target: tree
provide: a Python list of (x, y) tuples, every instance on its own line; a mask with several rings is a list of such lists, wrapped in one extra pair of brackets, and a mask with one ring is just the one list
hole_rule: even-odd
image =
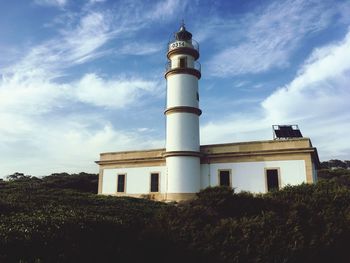
[(22, 173), (16, 172), (13, 174), (5, 176), (7, 177), (5, 178), (9, 181), (20, 180), (24, 180), (29, 179), (32, 177), (29, 175), (25, 175)]

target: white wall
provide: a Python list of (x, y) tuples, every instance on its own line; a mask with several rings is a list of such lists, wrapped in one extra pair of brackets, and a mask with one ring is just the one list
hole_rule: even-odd
[(197, 91), (198, 93), (198, 80), (195, 76), (188, 74), (174, 74), (167, 77), (167, 108), (175, 107), (180, 106), (186, 106), (198, 108)]
[[(304, 160), (277, 161), (255, 162), (229, 163), (203, 164), (199, 164), (199, 158), (193, 157), (168, 157), (167, 162), (169, 173), (167, 177), (167, 166), (142, 167), (110, 169), (104, 169), (103, 173), (102, 194), (116, 194), (117, 178), (117, 174), (126, 174), (126, 194), (150, 194), (150, 176), (151, 172), (160, 172), (160, 192), (177, 193), (187, 193), (196, 192), (209, 186), (218, 186), (218, 170), (231, 169), (231, 173), (232, 187), (234, 187), (236, 192), (245, 191), (249, 191), (255, 193), (262, 193), (266, 192), (266, 183), (265, 168), (279, 168), (280, 172), (281, 186), (302, 184), (301, 183), (306, 182), (306, 173)], [(199, 165), (201, 171), (199, 177)]]
[(103, 171), (102, 190), (102, 194), (116, 194), (117, 180), (117, 174), (126, 174), (126, 181), (125, 185), (127, 194), (150, 194), (150, 174), (154, 172), (159, 172), (160, 188), (160, 192), (164, 192), (166, 188), (166, 166), (154, 166), (152, 167), (142, 167), (128, 168), (108, 169), (104, 169)]
[(200, 157), (184, 156), (175, 156), (173, 157), (167, 157), (166, 161), (168, 169), (168, 193), (195, 193), (200, 191)]
[(199, 119), (198, 115), (191, 113), (182, 112), (180, 113), (167, 114), (166, 126), (167, 124), (166, 133), (166, 151), (199, 151)]
[(193, 68), (194, 66), (194, 58), (192, 56), (183, 54), (179, 54), (181, 55), (173, 55), (171, 58), (171, 64), (172, 68), (176, 68), (180, 66), (179, 61), (179, 59), (183, 57), (187, 57), (187, 65), (185, 65), (189, 68)]
[(203, 164), (201, 166), (201, 188), (203, 189), (209, 186), (216, 186), (219, 184), (218, 179), (218, 170), (231, 169), (231, 178), (232, 186), (236, 192), (245, 191), (249, 191), (255, 193), (263, 193), (267, 191), (266, 184), (265, 168), (279, 168), (280, 170), (281, 187), (288, 185), (297, 185), (306, 182), (306, 172), (304, 160), (292, 160), (288, 161), (277, 161), (255, 162), (231, 163)]

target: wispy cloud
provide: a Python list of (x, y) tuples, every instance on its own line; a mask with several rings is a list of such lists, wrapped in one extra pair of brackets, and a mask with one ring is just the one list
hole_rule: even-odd
[(46, 6), (52, 6), (63, 7), (67, 4), (68, 0), (34, 0), (35, 3), (39, 5)]
[(93, 59), (103, 54), (99, 49), (109, 40), (113, 37), (113, 32), (111, 32), (111, 23), (103, 13), (98, 13), (94, 12), (83, 16), (76, 27), (70, 30), (62, 29), (60, 36), (48, 40), (31, 48), (28, 54), (23, 57), (18, 63), (8, 66), (4, 71), (4, 75), (11, 75), (17, 78), (28, 79), (35, 77), (40, 77), (49, 80), (60, 76), (63, 70)]
[[(164, 93), (162, 76), (154, 74), (162, 69), (147, 70), (135, 73), (145, 55), (149, 55), (146, 65), (155, 66), (162, 45), (158, 33), (164, 35), (163, 29), (168, 32), (170, 22), (177, 24), (184, 14), (195, 14), (201, 3), (196, 1), (161, 1), (121, 0), (118, 5), (96, 1), (85, 1), (80, 5), (71, 1), (37, 0), (36, 4), (59, 7), (59, 13), (44, 25), (44, 31), (49, 33), (51, 37), (36, 42), (32, 39), (22, 48), (11, 45), (11, 53), (3, 50), (7, 57), (1, 59), (0, 92), (0, 157), (3, 161), (1, 167), (2, 174), (20, 171), (36, 175), (60, 171), (97, 171), (93, 160), (97, 160), (99, 152), (162, 147), (164, 139), (158, 132), (162, 128), (155, 125), (153, 117), (147, 116), (150, 120), (132, 124), (125, 122), (130, 116), (138, 117), (151, 107), (160, 108), (163, 103), (158, 100)], [(345, 104), (349, 97), (345, 86), (349, 81), (348, 52), (345, 48), (348, 42), (348, 36), (343, 42), (320, 48), (306, 61), (293, 81), (279, 89), (264, 100), (261, 92), (253, 98), (240, 99), (222, 98), (222, 92), (214, 94), (217, 98), (214, 111), (218, 111), (218, 103), (226, 110), (218, 116), (224, 116), (208, 123), (202, 128), (203, 143), (216, 143), (271, 138), (270, 124), (290, 122), (299, 123), (305, 135), (310, 135), (323, 156), (331, 156), (332, 149), (349, 149), (347, 144), (333, 136), (328, 138), (330, 131), (324, 127), (349, 128), (341, 123), (350, 123)], [(328, 1), (312, 2), (297, 1), (268, 2), (264, 8), (251, 13), (224, 18), (217, 14), (204, 17), (207, 23), (201, 23), (194, 38), (212, 43), (217, 53), (203, 69), (208, 69), (212, 75), (226, 77), (238, 74), (262, 72), (277, 67), (284, 67), (304, 36), (320, 30), (329, 25), (332, 15), (339, 13), (342, 20), (347, 21), (346, 8), (340, 8), (338, 3), (327, 6)], [(246, 86), (259, 85), (252, 79), (230, 80), (230, 85), (243, 90)], [(247, 104), (255, 106), (250, 112), (246, 110), (230, 115), (226, 109), (243, 108)], [(202, 88), (209, 90), (214, 82), (210, 83)], [(201, 98), (201, 102), (209, 107), (205, 98)], [(342, 52), (335, 51), (342, 47)], [(104, 65), (98, 64), (103, 59)], [(90, 63), (98, 58), (95, 64)], [(333, 69), (325, 65), (333, 65)]]
[(340, 156), (349, 152), (350, 148), (350, 143), (342, 137), (343, 132), (350, 129), (350, 113), (349, 109), (350, 91), (349, 87), (350, 79), (350, 30), (342, 42), (326, 46), (315, 50), (310, 57), (305, 63), (294, 80), (286, 86), (279, 89), (265, 100), (262, 105), (265, 111), (266, 118), (278, 122), (286, 121), (293, 122), (297, 121), (302, 123), (310, 133), (318, 134), (315, 140), (322, 150), (328, 153), (329, 156)]
[(257, 73), (266, 71), (272, 68), (282, 68), (289, 65), (289, 59), (294, 50), (298, 47), (301, 41), (306, 35), (323, 29), (332, 21), (331, 19), (337, 9), (328, 2), (292, 0), (273, 2), (262, 10), (258, 10), (237, 21), (242, 28), (237, 30), (234, 26), (229, 34), (235, 35), (238, 31), (242, 42), (240, 43), (228, 41), (224, 49), (212, 57), (209, 62), (211, 74), (215, 76), (231, 76), (249, 73)]
[(136, 101), (148, 93), (155, 93), (156, 89), (156, 82), (139, 79), (122, 79), (124, 78), (104, 80), (95, 74), (87, 74), (76, 84), (76, 88), (73, 92), (78, 100), (82, 102), (91, 104), (96, 106), (117, 109), (123, 108)]
[[(92, 12), (81, 18), (80, 22), (77, 27), (73, 30), (63, 30), (62, 33), (64, 42), (66, 45), (63, 51), (62, 57), (73, 63), (81, 63), (86, 61), (94, 57), (91, 54), (106, 43), (109, 40), (113, 37), (116, 32), (112, 30), (112, 22), (107, 13), (96, 12)], [(56, 53), (62, 52), (62, 50)], [(58, 48), (60, 46), (55, 46)]]
[(204, 143), (228, 142), (234, 140), (239, 141), (265, 139), (273, 138), (270, 128), (272, 124), (299, 124), (304, 135), (313, 139), (314, 145), (318, 147), (319, 151), (323, 159), (332, 158), (348, 158), (346, 154), (350, 151), (350, 143), (343, 136), (345, 130), (350, 130), (350, 114), (349, 109), (350, 91), (349, 87), (350, 79), (350, 30), (342, 41), (315, 49), (310, 56), (301, 67), (296, 77), (288, 84), (277, 89), (261, 103), (261, 107), (249, 113), (235, 114), (214, 122), (210, 122), (203, 126), (201, 133)]
[(101, 3), (107, 1), (105, 0), (89, 0), (89, 3)]
[[(142, 55), (154, 53), (160, 50), (163, 47), (157, 43), (144, 43), (140, 44), (130, 40), (130, 38), (149, 25), (159, 20), (170, 19), (186, 7), (187, 1), (175, 1), (169, 0), (157, 2), (151, 5), (147, 5), (140, 1), (125, 2), (125, 7), (122, 2), (117, 10), (105, 10), (95, 11), (91, 5), (86, 5), (82, 14), (73, 13), (68, 11), (53, 19), (52, 23), (46, 24), (47, 27), (60, 26), (59, 31), (59, 35), (31, 48), (30, 52), (18, 63), (5, 70), (8, 74), (12, 72), (22, 72), (30, 75), (37, 74), (41, 74), (55, 78), (61, 76), (61, 70), (71, 67), (75, 65), (84, 63), (108, 54), (117, 54), (108, 48), (103, 48), (106, 43), (113, 39), (121, 39), (118, 46), (118, 54), (123, 54)], [(63, 5), (67, 3), (66, 0), (38, 0), (38, 3)]]
[[(350, 90), (348, 86), (350, 75), (350, 33), (349, 31), (343, 41), (319, 48), (315, 49), (300, 70), (296, 78), (289, 84), (279, 90), (267, 98), (263, 105), (264, 109), (267, 111), (267, 115), (276, 120), (281, 120), (285, 118), (285, 114), (291, 114), (298, 118), (320, 116), (333, 116), (334, 112), (341, 112), (346, 111), (342, 114), (347, 114), (348, 103), (347, 101), (350, 97)], [(279, 107), (279, 112), (272, 110)], [(296, 102), (299, 107), (296, 107)]]
[(146, 16), (152, 19), (152, 20), (157, 19), (165, 19), (181, 13), (186, 7), (188, 3), (188, 1), (178, 0), (164, 0), (166, 1), (161, 1), (155, 4), (156, 5), (149, 10), (151, 10)]
[(158, 44), (143, 43), (139, 43), (133, 42), (135, 43), (128, 43), (118, 50), (118, 54), (129, 55), (149, 55), (158, 52), (162, 49), (162, 46)]
[[(94, 116), (90, 114), (87, 121), (83, 116), (69, 115), (65, 117), (42, 120), (38, 119), (33, 123), (28, 119), (25, 120), (26, 129), (23, 128), (19, 134), (15, 137), (8, 137), (0, 141), (1, 150), (0, 156), (3, 161), (1, 169), (1, 177), (16, 171), (20, 171), (34, 175), (46, 175), (50, 173), (62, 171), (75, 172), (87, 171), (96, 172), (96, 165), (93, 160), (98, 160), (100, 152), (104, 152), (120, 150), (143, 149), (162, 146), (162, 141), (158, 141), (154, 138), (135, 132), (118, 130), (102, 116), (98, 115)], [(17, 117), (9, 123), (21, 124)], [(95, 129), (88, 129), (87, 124), (93, 127)], [(0, 115), (0, 121), (2, 121), (2, 115)], [(12, 127), (15, 131), (18, 127)]]
[[(0, 149), (0, 158), (7, 164), (1, 167), (2, 172), (11, 173), (23, 169), (28, 173), (40, 175), (62, 170), (79, 172), (79, 170), (92, 171), (96, 169), (93, 161), (97, 159), (99, 152), (152, 147), (163, 145), (160, 140), (133, 132), (125, 129), (119, 130), (111, 124), (107, 116), (103, 116), (96, 110), (80, 110), (87, 108), (101, 108), (115, 113), (119, 110), (134, 104), (140, 105), (139, 99), (146, 101), (151, 97), (156, 97), (158, 92), (156, 82), (148, 80), (129, 78), (104, 79), (93, 73), (85, 75), (78, 81), (63, 84), (59, 84), (36, 77), (25, 81), (14, 78), (0, 80)], [(45, 164), (40, 163), (45, 158)]]
[[(135, 55), (142, 55), (156, 52), (160, 49), (151, 43), (140, 45), (129, 40), (133, 34), (156, 20), (143, 14), (137, 19), (125, 19), (123, 23), (116, 23), (121, 16), (132, 18), (132, 8), (126, 13), (122, 11), (114, 12), (100, 10), (95, 12), (92, 7), (79, 14), (64, 13), (64, 17), (69, 19), (69, 23), (55, 22), (59, 33), (54, 37), (28, 48), (29, 52), (15, 63), (6, 65), (0, 76), (0, 149), (0, 158), (8, 164), (1, 167), (1, 171), (9, 174), (24, 168), (26, 173), (43, 174), (62, 170), (71, 171), (97, 171), (93, 161), (97, 159), (99, 152), (162, 146), (163, 138), (159, 140), (142, 132), (142, 137), (137, 131), (137, 123), (129, 131), (120, 124), (121, 128), (117, 129), (106, 116), (101, 115), (97, 109), (115, 114), (129, 105), (141, 105), (159, 96), (161, 84), (149, 77), (128, 77), (128, 71), (116, 72), (106, 78), (104, 73), (99, 74), (95, 72), (76, 74), (67, 81), (58, 82), (56, 78), (70, 74), (71, 67), (80, 65), (104, 55), (114, 53), (106, 44), (113, 39), (120, 39), (127, 44), (117, 47), (122, 51), (118, 55), (130, 53), (129, 47), (140, 47)], [(63, 6), (67, 2), (57, 2)], [(147, 14), (153, 10), (147, 8)], [(42, 163), (45, 156), (45, 164)]]

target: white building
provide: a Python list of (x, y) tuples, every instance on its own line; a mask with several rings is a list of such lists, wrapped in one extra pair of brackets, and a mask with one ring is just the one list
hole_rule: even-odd
[(317, 177), (315, 168), (319, 162), (316, 148), (312, 147), (310, 139), (304, 138), (208, 145), (200, 146), (199, 131), (199, 117), (201, 113), (199, 106), (198, 81), (201, 77), (200, 64), (196, 61), (199, 57), (198, 44), (192, 39), (192, 35), (182, 25), (179, 31), (174, 35), (174, 39), (169, 45), (167, 55), (169, 62), (165, 75), (167, 82), (167, 107), (165, 111), (166, 119), (166, 149), (104, 153), (101, 153), (98, 163), (100, 167), (98, 194), (140, 197), (147, 197), (159, 200), (184, 200), (193, 198), (200, 190), (210, 186), (227, 185), (233, 187), (237, 191), (248, 191), (256, 193), (264, 193), (275, 188), (303, 183), (312, 183), (316, 181)]

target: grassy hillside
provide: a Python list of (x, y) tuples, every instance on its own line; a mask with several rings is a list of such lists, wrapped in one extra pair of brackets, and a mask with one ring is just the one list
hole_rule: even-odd
[(107, 197), (94, 194), (93, 185), (97, 186), (97, 175), (81, 174), (74, 175), (56, 174), (40, 179), (18, 174), (0, 182), (0, 262), (172, 262), (346, 262), (350, 262), (348, 247), (350, 240), (350, 191), (347, 183), (350, 176), (346, 170), (333, 174), (324, 172), (322, 180), (316, 185), (302, 185), (294, 187), (287, 187), (280, 191), (263, 195), (254, 196), (248, 193), (235, 194), (230, 188), (209, 188), (199, 193), (197, 200), (176, 204), (166, 204), (142, 199)]

